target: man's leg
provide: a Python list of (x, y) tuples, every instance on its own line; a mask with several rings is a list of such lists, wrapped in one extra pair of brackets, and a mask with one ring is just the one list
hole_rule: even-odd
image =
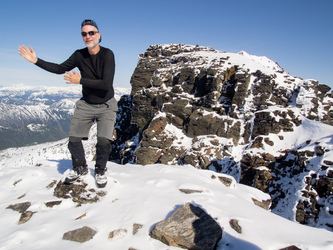
[(107, 178), (105, 174), (106, 170), (107, 170), (106, 165), (110, 155), (111, 151), (111, 142), (113, 135), (114, 126), (116, 119), (116, 113), (118, 108), (116, 99), (113, 98), (99, 108), (99, 113), (96, 117), (97, 127), (97, 137), (98, 141), (96, 147), (96, 156), (95, 175), (96, 183), (98, 187), (104, 187), (107, 183)]
[(104, 137), (98, 137), (97, 139), (96, 152), (96, 156), (95, 175), (96, 185), (100, 188), (102, 188), (106, 186), (107, 182), (107, 177), (105, 173), (107, 169), (106, 165), (109, 158), (109, 156), (111, 152), (111, 144), (110, 140)]
[(110, 155), (111, 151), (111, 141), (108, 139), (104, 137), (99, 137), (97, 138), (96, 153), (96, 157), (95, 174), (99, 174), (103, 175), (105, 173), (106, 169), (106, 165)]
[(71, 154), (72, 160), (73, 169), (68, 175), (65, 180), (65, 183), (71, 183), (77, 179), (80, 175), (84, 175), (88, 173), (88, 169), (85, 158), (85, 154), (84, 149), (82, 143), (82, 139), (88, 139), (89, 131), (93, 123), (94, 117), (94, 108), (82, 100), (78, 100), (76, 103), (76, 107), (71, 123), (70, 127), (68, 148)]
[(104, 174), (106, 170), (106, 164), (109, 158), (111, 151), (111, 141), (108, 139), (104, 137), (99, 137), (97, 138), (96, 153), (96, 158), (95, 173), (102, 174)]
[(88, 169), (85, 158), (85, 154), (81, 138), (75, 137), (69, 137), (69, 139), (68, 148), (70, 152), (72, 157), (72, 161), (73, 169), (67, 176), (64, 181), (66, 184), (70, 184), (80, 177), (81, 175), (85, 175), (88, 173)]
[(68, 148), (71, 154), (72, 160), (73, 170), (79, 171), (80, 175), (82, 171), (87, 173), (87, 166), (85, 156), (85, 154), (81, 138), (75, 137), (70, 136), (69, 139)]

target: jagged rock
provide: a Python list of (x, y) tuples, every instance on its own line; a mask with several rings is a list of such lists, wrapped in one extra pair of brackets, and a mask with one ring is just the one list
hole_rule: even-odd
[(127, 230), (125, 229), (119, 229), (115, 230), (109, 233), (108, 239), (109, 238), (111, 240), (115, 240), (120, 239), (126, 236), (127, 234)]
[(20, 218), (18, 224), (18, 225), (23, 224), (30, 220), (34, 213), (38, 213), (36, 212), (26, 211), (22, 213), (21, 214)]
[(313, 186), (313, 187), (316, 191), (318, 193), (319, 197), (328, 197), (333, 194), (333, 178), (325, 175), (323, 176), (318, 176), (320, 177), (316, 179), (316, 183)]
[(82, 243), (90, 240), (96, 235), (97, 231), (89, 227), (86, 226), (72, 231), (70, 231), (64, 234), (62, 239), (65, 240), (74, 241)]
[(65, 184), (61, 181), (59, 181), (54, 190), (54, 196), (59, 198), (63, 198), (66, 199), (71, 198), (74, 202), (86, 204), (87, 203), (94, 203), (99, 201), (99, 199), (98, 195), (94, 189), (88, 189), (90, 190), (86, 190), (87, 184), (79, 180), (69, 185)]
[(271, 200), (270, 199), (268, 200), (259, 201), (254, 198), (252, 198), (253, 201), (255, 205), (256, 205), (267, 210), (268, 210), (271, 204)]
[(238, 220), (236, 219), (231, 219), (229, 222), (229, 223), (232, 229), (233, 228), (237, 233), (241, 234), (242, 232), (242, 228), (239, 224)]
[(321, 156), (325, 153), (324, 149), (320, 146), (317, 146), (315, 150), (316, 154), (316, 155)]
[(259, 169), (261, 170), (256, 170), (256, 171), (253, 182), (253, 187), (257, 188), (258, 189), (263, 191), (264, 192), (268, 192), (269, 188), (268, 183), (271, 178), (272, 180), (271, 173), (268, 169)]
[(133, 225), (133, 229), (132, 234), (134, 235), (144, 226), (141, 224), (136, 223), (134, 224)]
[(274, 111), (274, 113), (266, 111), (258, 112), (255, 113), (254, 122), (252, 132), (252, 137), (254, 138), (260, 135), (268, 135), (271, 133), (277, 134), (281, 131), (287, 132), (289, 131), (293, 131), (293, 125), (299, 126), (302, 122), (297, 118), (292, 110), (282, 109), (284, 110), (278, 110)]
[(52, 188), (57, 184), (57, 180), (53, 180), (47, 187), (47, 189), (51, 189)]
[(10, 205), (5, 209), (11, 209), (20, 213), (24, 213), (31, 205), (31, 202), (25, 202), (16, 204), (12, 205)]
[(179, 189), (179, 191), (184, 193), (187, 194), (198, 193), (202, 193), (202, 190), (198, 190), (188, 189)]
[(9, 205), (6, 209), (11, 209), (20, 213), (21, 213), (20, 220), (19, 218), (18, 225), (26, 223), (29, 219), (30, 220), (34, 213), (36, 213), (37, 212), (25, 211), (31, 206), (31, 202), (24, 202), (22, 203), (18, 203), (13, 205)]
[(54, 206), (59, 205), (63, 202), (61, 200), (59, 201), (55, 201), (45, 202), (46, 207), (48, 207), (52, 208)]
[(232, 178), (230, 178), (223, 176), (219, 176), (218, 178), (225, 186), (230, 187), (233, 181)]
[(217, 243), (222, 239), (222, 230), (215, 220), (208, 215), (205, 211), (200, 208), (189, 203), (186, 204), (177, 209), (169, 218), (156, 224), (150, 234), (150, 236), (170, 246), (179, 247), (189, 249), (206, 249), (204, 250), (216, 249)]
[[(134, 149), (135, 151), (135, 146), (133, 147), (127, 141), (132, 135), (138, 133), (134, 131), (133, 132), (130, 124), (131, 122), (131, 115), (133, 106), (132, 105), (132, 97), (129, 95), (123, 95), (118, 102), (117, 119), (114, 129), (117, 139), (112, 141), (112, 152), (111, 150), (110, 160), (118, 163), (123, 164), (127, 163), (132, 160), (133, 154)], [(119, 145), (126, 146), (126, 148), (123, 148)]]

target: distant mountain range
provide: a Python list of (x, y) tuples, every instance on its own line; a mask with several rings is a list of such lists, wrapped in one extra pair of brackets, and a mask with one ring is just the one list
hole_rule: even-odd
[[(55, 87), (36, 87), (21, 85), (16, 85), (9, 87), (0, 87), (0, 134), (1, 138), (0, 145), (0, 150), (11, 147), (19, 147), (39, 143), (59, 140), (68, 136), (70, 122), (72, 117), (76, 101), (81, 98), (81, 86)], [(123, 88), (119, 88), (115, 90), (117, 100), (121, 95), (130, 93), (130, 89)]]

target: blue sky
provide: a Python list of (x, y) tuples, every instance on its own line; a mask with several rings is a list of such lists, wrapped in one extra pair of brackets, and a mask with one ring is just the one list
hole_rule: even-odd
[(120, 1), (108, 0), (52, 1), (40, 0), (12, 0), (1, 3), (2, 37), (0, 44), (0, 85), (24, 84), (29, 85), (61, 86), (65, 85), (64, 77), (45, 72), (18, 55), (18, 45), (33, 46), (39, 57), (48, 61), (60, 63), (67, 59), (76, 49), (84, 47), (80, 32), (80, 23), (87, 18), (96, 20), (102, 35), (102, 45), (113, 50), (116, 58), (116, 73), (114, 85), (118, 87), (130, 87), (130, 78), (138, 62), (138, 55), (146, 50), (149, 45), (177, 43), (212, 47), (217, 50), (236, 53), (243, 50), (252, 55), (265, 56), (274, 61), (292, 75), (307, 79), (311, 78), (333, 87), (331, 73), (333, 69), (333, 28), (333, 0), (325, 0), (221, 0), (124, 0)]

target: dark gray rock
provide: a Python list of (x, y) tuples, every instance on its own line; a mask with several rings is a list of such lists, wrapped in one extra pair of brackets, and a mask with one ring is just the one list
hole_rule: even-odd
[(256, 205), (266, 210), (268, 210), (270, 206), (272, 201), (270, 199), (261, 201), (255, 200), (257, 199), (252, 198), (253, 201), (255, 205)]
[(187, 194), (198, 193), (202, 193), (202, 190), (198, 190), (188, 189), (179, 189), (179, 191), (184, 193)]
[(225, 186), (230, 187), (232, 183), (232, 178), (230, 178), (223, 176), (219, 176), (218, 178)]
[(59, 201), (55, 201), (45, 202), (46, 207), (48, 207), (52, 208), (54, 206), (59, 205), (63, 202), (61, 200)]
[(132, 234), (134, 235), (144, 226), (142, 224), (134, 223), (133, 225), (133, 229)]
[(218, 243), (222, 238), (222, 229), (213, 218), (208, 215), (205, 211), (200, 208), (189, 203), (187, 203), (179, 208), (167, 219), (156, 224), (150, 234), (150, 236), (170, 246), (185, 248), (187, 249), (210, 250), (216, 249)]
[(31, 202), (22, 202), (24, 203), (19, 203), (11, 205), (10, 205), (5, 209), (11, 209), (20, 213), (21, 213), (21, 215), (18, 222), (18, 225), (26, 223), (29, 219), (30, 220), (34, 213), (36, 213), (37, 212), (25, 211), (31, 206)]
[(239, 221), (236, 219), (231, 219), (229, 222), (229, 223), (232, 229), (233, 228), (237, 233), (242, 234), (242, 228), (239, 224)]
[(73, 241), (82, 243), (90, 240), (96, 235), (97, 231), (89, 227), (86, 226), (72, 231), (70, 231), (64, 234), (62, 239), (65, 240)]
[(10, 205), (5, 209), (11, 209), (20, 213), (22, 213), (26, 211), (31, 205), (31, 202), (22, 202), (24, 203), (19, 203), (11, 205)]
[(36, 213), (38, 212), (26, 211), (22, 213), (21, 214), (20, 218), (18, 224), (18, 225), (23, 224), (30, 220), (34, 213)]

